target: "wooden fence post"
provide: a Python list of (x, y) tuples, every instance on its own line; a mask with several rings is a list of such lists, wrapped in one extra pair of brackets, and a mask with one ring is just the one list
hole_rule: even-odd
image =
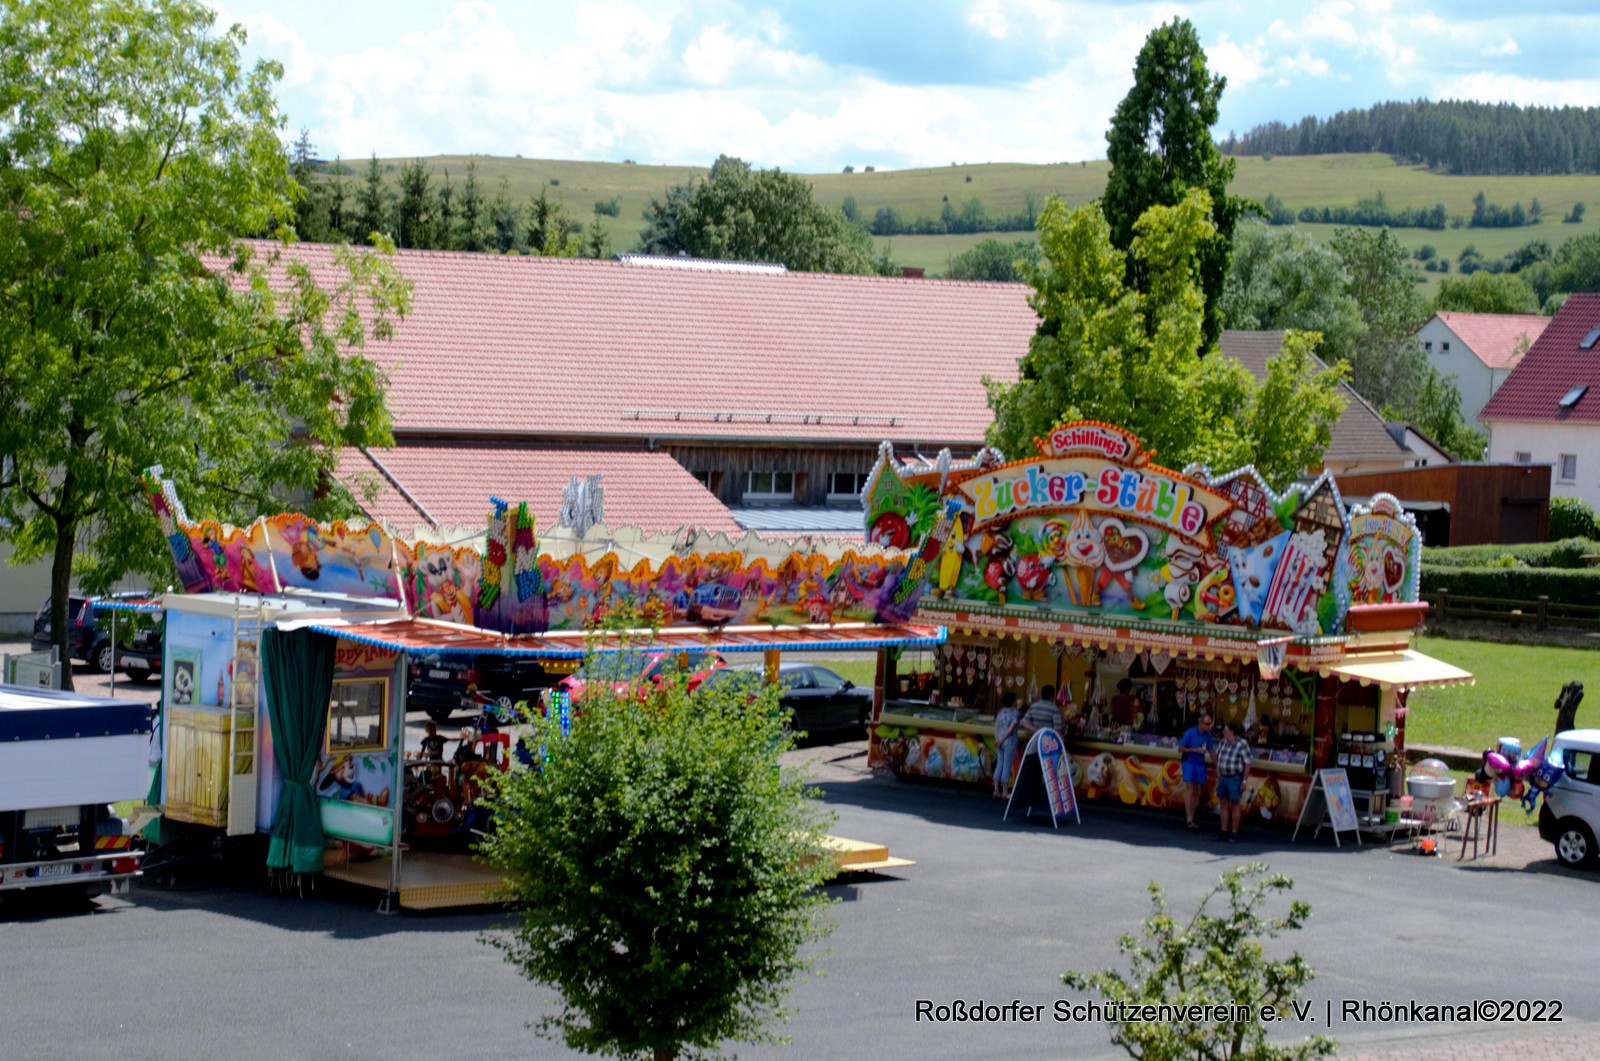
[(1547, 595), (1540, 595), (1537, 600), (1537, 629), (1544, 630), (1547, 628), (1548, 620), (1548, 609), (1549, 599)]
[(1436, 593), (1436, 600), (1438, 615), (1438, 619), (1443, 622), (1448, 616), (1448, 590), (1440, 588)]

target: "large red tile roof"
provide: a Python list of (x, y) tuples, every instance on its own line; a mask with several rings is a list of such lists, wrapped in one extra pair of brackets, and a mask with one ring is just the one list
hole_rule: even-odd
[[(686, 526), (736, 535), (742, 533), (729, 510), (668, 454), (660, 451), (544, 447), (512, 444), (467, 444), (439, 441), (403, 441), (393, 449), (343, 450), (337, 476), (356, 496), (369, 517), (384, 520), (403, 533), (432, 520), (436, 525), (484, 527), (491, 494), (514, 504), (529, 501), (542, 528), (554, 525), (570, 477), (603, 474), (605, 521), (613, 527), (635, 525), (647, 530), (674, 530)], [(376, 484), (377, 494), (368, 501), (363, 486)]]
[[(1478, 418), (1487, 421), (1600, 423), (1600, 341), (1587, 350), (1579, 346), (1590, 331), (1600, 327), (1600, 293), (1577, 293), (1571, 295), (1482, 410)], [(1569, 408), (1561, 408), (1562, 398), (1581, 386), (1589, 389)]]
[[(740, 270), (726, 267), (667, 268), (622, 262), (404, 250), (397, 253), (398, 268), (414, 285), (412, 314), (398, 324), (392, 341), (369, 343), (364, 353), (386, 369), (397, 435), (428, 433), (597, 438), (667, 437), (974, 444), (992, 421), (981, 377), (1012, 380), (1037, 324), (1026, 285)], [(332, 248), (304, 243), (287, 250), (318, 271), (332, 266)]]
[(1469, 350), (1490, 368), (1509, 368), (1541, 335), (1552, 318), (1536, 315), (1510, 314), (1486, 314), (1443, 311), (1436, 315), (1450, 330), (1456, 334)]

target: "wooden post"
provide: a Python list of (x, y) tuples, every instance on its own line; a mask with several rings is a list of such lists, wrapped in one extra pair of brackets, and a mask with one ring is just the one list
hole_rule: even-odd
[(1438, 614), (1438, 618), (1442, 621), (1448, 618), (1448, 590), (1444, 589), (1439, 589), (1436, 594), (1436, 601)]
[(1537, 629), (1542, 630), (1546, 630), (1548, 623), (1548, 609), (1549, 599), (1547, 595), (1540, 595), (1537, 600)]
[(772, 648), (764, 651), (765, 676), (766, 682), (773, 683), (778, 681), (781, 650)]

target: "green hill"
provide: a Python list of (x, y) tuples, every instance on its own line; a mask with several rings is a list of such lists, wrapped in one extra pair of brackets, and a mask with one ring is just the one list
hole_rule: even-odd
[[(1512, 176), (1454, 176), (1396, 164), (1390, 156), (1369, 153), (1296, 157), (1239, 157), (1234, 192), (1260, 200), (1274, 193), (1295, 213), (1305, 206), (1351, 206), (1382, 191), (1392, 208), (1444, 206), (1451, 215), (1471, 216), (1474, 196), (1482, 190), (1489, 202), (1509, 206), (1539, 199), (1545, 216), (1543, 224), (1513, 228), (1394, 229), (1398, 238), (1412, 250), (1429, 243), (1452, 262), (1467, 245), (1474, 245), (1486, 259), (1495, 259), (1536, 238), (1555, 245), (1600, 227), (1600, 182), (1592, 175)], [(906, 170), (808, 175), (820, 201), (837, 206), (853, 196), (861, 216), (869, 220), (880, 207), (892, 207), (907, 219), (939, 215), (947, 200), (958, 208), (977, 196), (991, 218), (1022, 213), (1029, 193), (1041, 200), (1054, 193), (1073, 205), (1096, 199), (1104, 187), (1109, 163), (1102, 161), (1054, 164), (993, 163)], [(503, 177), (512, 202), (525, 203), (546, 182), (576, 217), (591, 224), (596, 201), (620, 200), (617, 217), (599, 217), (617, 251), (633, 246), (648, 202), (671, 186), (704, 176), (709, 167), (669, 166), (472, 156), (486, 197), (493, 198)], [(942, 274), (950, 258), (986, 238), (1010, 241), (1032, 237), (1025, 231), (974, 234), (879, 237), (897, 262)], [(424, 159), (440, 182), (447, 173), (459, 190), (469, 156), (438, 156)], [(1577, 200), (1594, 207), (1581, 225), (1559, 222)], [(1298, 228), (1321, 242), (1337, 226), (1301, 223)], [(345, 161), (345, 181), (359, 183), (365, 161)], [(392, 183), (405, 159), (379, 159)], [(1421, 274), (1431, 285), (1440, 274)]]

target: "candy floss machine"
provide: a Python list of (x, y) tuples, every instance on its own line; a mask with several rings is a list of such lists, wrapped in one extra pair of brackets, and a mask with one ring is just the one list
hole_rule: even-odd
[(1412, 815), (1425, 820), (1436, 821), (1448, 818), (1454, 810), (1456, 780), (1448, 776), (1446, 765), (1438, 760), (1422, 760), (1406, 777), (1406, 790), (1412, 801)]

